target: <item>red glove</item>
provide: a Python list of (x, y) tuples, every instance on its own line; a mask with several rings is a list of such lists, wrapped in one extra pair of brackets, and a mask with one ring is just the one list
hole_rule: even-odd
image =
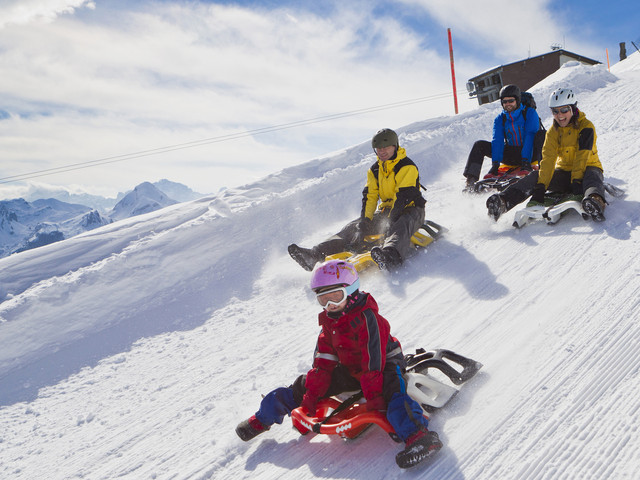
[(312, 396), (307, 393), (303, 397), (302, 401), (301, 406), (307, 415), (313, 417), (315, 416), (317, 408), (318, 399)]
[(386, 408), (386, 404), (384, 399), (382, 395), (379, 395), (371, 399), (367, 399), (366, 406), (368, 411), (369, 410), (385, 410)]

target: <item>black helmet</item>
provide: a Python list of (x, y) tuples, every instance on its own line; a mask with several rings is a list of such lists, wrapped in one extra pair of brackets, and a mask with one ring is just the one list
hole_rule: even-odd
[(374, 149), (378, 148), (382, 148), (386, 147), (391, 146), (399, 147), (399, 143), (398, 138), (396, 132), (388, 128), (383, 128), (376, 133), (373, 137), (372, 142), (372, 146)]
[(506, 97), (511, 97), (515, 98), (518, 106), (520, 105), (521, 101), (521, 91), (519, 87), (513, 84), (509, 84), (502, 87), (499, 94), (500, 100)]

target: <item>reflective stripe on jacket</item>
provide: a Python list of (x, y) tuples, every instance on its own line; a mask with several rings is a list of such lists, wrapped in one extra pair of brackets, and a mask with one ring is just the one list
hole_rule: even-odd
[(323, 328), (318, 338), (314, 357), (313, 368), (308, 372), (305, 384), (308, 394), (316, 398), (321, 398), (329, 387), (333, 370), (339, 363), (348, 369), (350, 375), (359, 380), (365, 397), (369, 400), (381, 395), (383, 386), (383, 371), (387, 361), (401, 362), (403, 358), (400, 342), (390, 335), (390, 326), (387, 320), (378, 313), (378, 306), (373, 297), (365, 292), (360, 294), (364, 296), (362, 304), (343, 314), (337, 319), (330, 318), (325, 311), (319, 314), (319, 324)]

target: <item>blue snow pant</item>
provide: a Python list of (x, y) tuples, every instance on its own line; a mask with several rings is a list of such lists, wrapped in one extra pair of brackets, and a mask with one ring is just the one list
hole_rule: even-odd
[[(383, 374), (383, 395), (387, 404), (387, 419), (400, 438), (405, 441), (419, 430), (428, 428), (428, 420), (424, 417), (421, 406), (407, 394), (401, 366), (387, 361)], [(264, 425), (269, 426), (275, 423), (282, 424), (285, 415), (290, 415), (292, 410), (300, 406), (306, 389), (305, 387), (306, 375), (301, 375), (288, 387), (276, 388), (264, 397), (256, 414), (256, 418)], [(331, 383), (323, 398), (332, 396), (347, 391), (356, 391), (361, 389), (359, 381), (351, 376), (345, 367), (339, 365), (333, 371)]]

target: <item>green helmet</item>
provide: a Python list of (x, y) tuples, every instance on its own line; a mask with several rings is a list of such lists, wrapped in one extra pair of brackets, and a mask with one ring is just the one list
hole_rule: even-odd
[(391, 146), (399, 147), (398, 137), (395, 131), (385, 128), (378, 131), (373, 137), (372, 142), (372, 146), (375, 150), (377, 148), (382, 148), (386, 147)]

